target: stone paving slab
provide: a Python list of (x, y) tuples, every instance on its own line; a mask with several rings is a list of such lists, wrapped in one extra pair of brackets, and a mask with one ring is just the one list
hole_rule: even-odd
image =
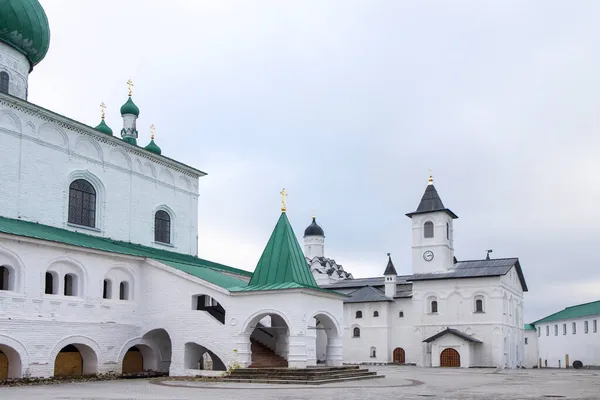
[(413, 367), (389, 366), (385, 367), (371, 367), (371, 369), (385, 375), (384, 379), (331, 384), (314, 387), (299, 385), (281, 385), (167, 381), (154, 382), (147, 380), (127, 380), (6, 388), (0, 388), (0, 400), (18, 400), (41, 399), (66, 400), (201, 400), (207, 399), (230, 400), (294, 400), (311, 399), (354, 400), (393, 399), (422, 400), (428, 398), (446, 400), (489, 400), (546, 399), (559, 398), (585, 400), (600, 400), (600, 371), (552, 370), (429, 369)]

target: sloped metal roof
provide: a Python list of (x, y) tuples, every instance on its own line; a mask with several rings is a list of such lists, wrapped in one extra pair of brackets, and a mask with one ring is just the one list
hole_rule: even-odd
[(483, 343), (483, 342), (471, 336), (456, 329), (450, 328), (449, 327), (444, 330), (422, 341), (428, 343), (432, 342), (441, 337), (447, 334), (451, 334), (456, 336), (466, 341), (474, 343), (479, 343), (479, 344)]
[(349, 294), (349, 298), (344, 300), (345, 303), (356, 303), (373, 302), (392, 301), (390, 298), (386, 297), (384, 293), (379, 290), (369, 286), (365, 286)]
[(595, 302), (586, 303), (565, 308), (565, 309), (558, 312), (550, 315), (539, 320), (533, 323), (533, 325), (554, 321), (561, 320), (577, 318), (596, 315), (600, 315), (600, 301), (593, 301)]

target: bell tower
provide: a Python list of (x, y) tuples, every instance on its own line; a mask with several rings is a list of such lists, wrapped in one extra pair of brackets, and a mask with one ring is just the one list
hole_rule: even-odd
[(450, 210), (445, 207), (433, 183), (433, 178), (430, 170), (429, 182), (416, 211), (406, 214), (412, 221), (412, 259), (413, 273), (422, 273), (439, 272), (447, 270), (454, 264), (453, 232), (453, 220), (459, 217)]

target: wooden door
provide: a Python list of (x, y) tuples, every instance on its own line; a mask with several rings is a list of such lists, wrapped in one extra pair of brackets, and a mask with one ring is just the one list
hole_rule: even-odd
[(443, 350), (440, 356), (440, 367), (461, 367), (460, 358), (460, 354), (455, 349), (451, 348), (446, 348), (448, 349)]
[(81, 355), (79, 351), (73, 346), (67, 346), (58, 354), (55, 361), (54, 376), (82, 376), (83, 372), (83, 360)]
[(143, 358), (142, 354), (137, 347), (131, 347), (126, 354), (123, 360), (122, 369), (122, 373), (134, 373), (143, 372)]
[(404, 364), (405, 362), (405, 353), (404, 349), (400, 348), (396, 348), (393, 352), (393, 362), (395, 363), (399, 363)]
[(9, 365), (8, 358), (4, 353), (0, 351), (0, 381), (5, 380), (8, 378), (8, 369)]

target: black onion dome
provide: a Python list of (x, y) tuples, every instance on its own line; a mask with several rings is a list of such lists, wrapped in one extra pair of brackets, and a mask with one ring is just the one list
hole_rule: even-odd
[(322, 228), (316, 223), (316, 217), (313, 217), (312, 222), (305, 230), (304, 232), (304, 236), (324, 236), (324, 232)]

